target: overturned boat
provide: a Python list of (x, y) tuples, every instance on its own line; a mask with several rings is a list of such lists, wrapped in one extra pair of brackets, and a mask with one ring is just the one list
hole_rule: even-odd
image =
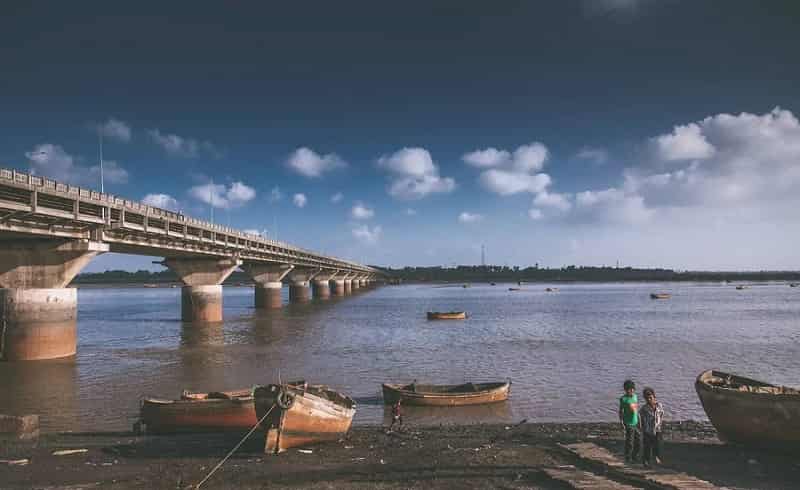
[(469, 383), (457, 385), (427, 385), (414, 383), (408, 384), (392, 384), (386, 383), (382, 385), (384, 404), (393, 404), (399, 399), (405, 404), (412, 405), (435, 406), (460, 406), (499, 402), (507, 400), (511, 382)]
[(761, 446), (790, 445), (800, 445), (800, 390), (794, 388), (779, 386), (716, 370), (707, 370), (698, 376), (695, 384), (695, 388), (705, 411), (718, 433), (721, 440), (728, 442), (749, 444)]
[(427, 312), (427, 320), (450, 320), (467, 319), (467, 314), (463, 311), (459, 311), (443, 312), (434, 311), (430, 312)]
[(349, 397), (321, 385), (311, 385), (304, 383), (274, 384), (256, 387), (254, 392), (256, 416), (266, 434), (265, 453), (278, 454), (288, 448), (307, 445), (324, 441), (335, 441), (344, 436), (350, 428), (356, 407), (355, 402)]
[(160, 433), (204, 431), (247, 431), (256, 425), (257, 420), (255, 415), (254, 400), (251, 388), (224, 392), (194, 393), (185, 390), (179, 400), (168, 400), (149, 398), (142, 400), (140, 408), (140, 420), (134, 426), (135, 431), (146, 430), (147, 432)]

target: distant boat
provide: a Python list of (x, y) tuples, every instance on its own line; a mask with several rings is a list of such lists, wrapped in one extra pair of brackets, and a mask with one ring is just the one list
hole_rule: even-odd
[(497, 284), (495, 282), (491, 282), (490, 284), (491, 286), (495, 286)]
[(750, 286), (737, 285), (739, 286), (735, 286), (735, 289), (738, 290), (743, 290), (748, 288)]
[(515, 288), (511, 287), (507, 289), (510, 291), (518, 291), (522, 290), (519, 288)]
[(449, 312), (427, 312), (427, 320), (452, 320), (467, 319), (467, 314), (463, 311), (453, 311)]
[(265, 454), (277, 454), (289, 448), (325, 441), (335, 441), (341, 439), (350, 428), (357, 404), (349, 397), (322, 385), (309, 385), (305, 383), (293, 384), (274, 384), (256, 387), (254, 391), (256, 415), (266, 433)]
[(151, 398), (146, 398), (141, 402), (139, 428), (143, 424), (147, 432), (160, 433), (207, 431), (246, 431), (254, 426), (257, 421), (255, 414), (254, 401), (251, 388), (226, 392), (193, 393), (185, 391), (179, 400), (166, 400)]
[(470, 284), (464, 284), (463, 283), (462, 288), (469, 288), (470, 286)]
[(651, 299), (669, 299), (671, 298), (671, 294), (669, 293), (651, 293), (650, 296)]
[(142, 285), (144, 286), (142, 287), (147, 288), (156, 288), (160, 287), (156, 284), (150, 283), (146, 283)]
[(715, 370), (706, 370), (698, 376), (695, 383), (695, 388), (706, 414), (722, 440), (737, 443), (746, 443), (768, 447), (779, 445), (800, 446), (800, 390), (771, 384)]
[(544, 290), (547, 292), (557, 292), (559, 289), (555, 287), (548, 287)]
[(798, 287), (800, 284), (798, 283), (791, 283), (790, 282), (789, 287)]
[(441, 406), (457, 406), (481, 404), (499, 402), (507, 400), (510, 388), (510, 382), (470, 383), (458, 385), (425, 385), (414, 383), (406, 385), (400, 384), (390, 384), (386, 383), (382, 385), (384, 404), (394, 404), (399, 398), (404, 403), (410, 405)]

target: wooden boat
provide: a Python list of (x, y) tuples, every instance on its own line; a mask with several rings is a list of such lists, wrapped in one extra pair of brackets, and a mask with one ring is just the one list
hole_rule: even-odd
[(467, 317), (466, 312), (460, 311), (453, 311), (449, 312), (427, 312), (427, 320), (453, 320), (466, 319)]
[(800, 390), (771, 384), (715, 370), (708, 370), (699, 375), (695, 383), (695, 388), (705, 411), (718, 433), (721, 440), (732, 442), (766, 446), (787, 445), (800, 446)]
[(180, 400), (165, 400), (150, 398), (142, 400), (140, 410), (140, 420), (133, 426), (136, 432), (143, 426), (147, 432), (160, 433), (206, 431), (247, 431), (257, 424), (255, 413), (253, 396), (250, 388), (228, 392), (192, 393), (185, 390)]
[(556, 292), (560, 289), (552, 287), (548, 287), (544, 290), (547, 292)]
[(739, 285), (734, 287), (736, 288), (734, 289), (739, 290), (743, 290), (749, 287), (747, 286)]
[(382, 385), (384, 404), (393, 404), (400, 398), (404, 404), (413, 405), (438, 406), (457, 406), (481, 404), (505, 401), (508, 397), (510, 389), (510, 382), (492, 382), (488, 383), (467, 383), (459, 385), (425, 385), (414, 383), (405, 385), (385, 383)]
[(651, 293), (650, 296), (651, 299), (669, 299), (671, 298), (671, 294), (667, 293)]
[(335, 441), (344, 436), (350, 427), (357, 406), (351, 398), (321, 385), (309, 385), (305, 383), (296, 384), (272, 384), (254, 388), (256, 415), (266, 433), (265, 453), (277, 454), (289, 448), (325, 441)]
[(511, 287), (507, 289), (510, 291), (518, 291), (522, 290), (519, 288), (515, 288)]

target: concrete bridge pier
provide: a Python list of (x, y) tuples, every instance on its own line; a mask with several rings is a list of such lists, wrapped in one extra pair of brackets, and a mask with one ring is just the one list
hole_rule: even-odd
[(340, 278), (330, 279), (330, 286), (332, 295), (337, 297), (341, 297), (345, 295), (345, 279)]
[(347, 295), (351, 295), (352, 293), (352, 279), (347, 277), (344, 281), (344, 294)]
[(276, 264), (246, 263), (241, 267), (256, 283), (254, 300), (255, 308), (262, 309), (269, 309), (280, 308), (282, 305), (282, 299), (281, 295), (283, 278), (295, 267), (288, 264)]
[(323, 300), (329, 299), (331, 295), (331, 289), (330, 285), (331, 279), (335, 277), (338, 271), (332, 272), (321, 272), (316, 275), (311, 283), (312, 287), (312, 291), (314, 299)]
[(184, 322), (202, 323), (221, 322), (223, 318), (222, 282), (242, 263), (239, 259), (197, 258), (167, 258), (162, 263), (175, 272), (184, 283), (181, 296), (181, 315)]
[(351, 284), (351, 288), (353, 293), (355, 293), (361, 286), (361, 281), (360, 277), (357, 277), (352, 279)]
[(289, 275), (289, 299), (290, 303), (304, 303), (310, 301), (311, 297), (309, 286), (311, 280), (320, 272), (319, 269), (295, 268)]
[(24, 240), (3, 242), (0, 253), (0, 361), (41, 360), (75, 356), (77, 344), (77, 293), (75, 288), (66, 288), (69, 283), (93, 257), (108, 250), (108, 246), (97, 242), (58, 239), (54, 240)]

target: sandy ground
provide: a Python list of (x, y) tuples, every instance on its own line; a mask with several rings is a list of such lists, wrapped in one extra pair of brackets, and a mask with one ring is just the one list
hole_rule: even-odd
[[(201, 488), (245, 488), (382, 489), (411, 488), (441, 489), (464, 488), (565, 488), (562, 484), (549, 480), (540, 469), (545, 467), (577, 463), (558, 448), (557, 442), (589, 441), (619, 452), (622, 448), (622, 435), (617, 424), (600, 423), (560, 424), (523, 423), (519, 425), (483, 425), (422, 427), (407, 425), (404, 430), (388, 433), (380, 427), (360, 426), (353, 429), (347, 438), (337, 442), (311, 446), (304, 452), (293, 449), (278, 456), (263, 455), (263, 436), (256, 432)], [(0, 488), (131, 488), (166, 489), (189, 488), (201, 481), (242, 437), (223, 434), (166, 436), (135, 436), (129, 433), (65, 434), (42, 435), (38, 446), (3, 459), (28, 459), (27, 464), (0, 463)], [(714, 429), (705, 422), (669, 423), (665, 430), (664, 465), (729, 488), (766, 489), (800, 488), (800, 460), (794, 452), (767, 452), (724, 445), (717, 440)], [(53, 452), (65, 449), (84, 449), (88, 451), (56, 457)]]

